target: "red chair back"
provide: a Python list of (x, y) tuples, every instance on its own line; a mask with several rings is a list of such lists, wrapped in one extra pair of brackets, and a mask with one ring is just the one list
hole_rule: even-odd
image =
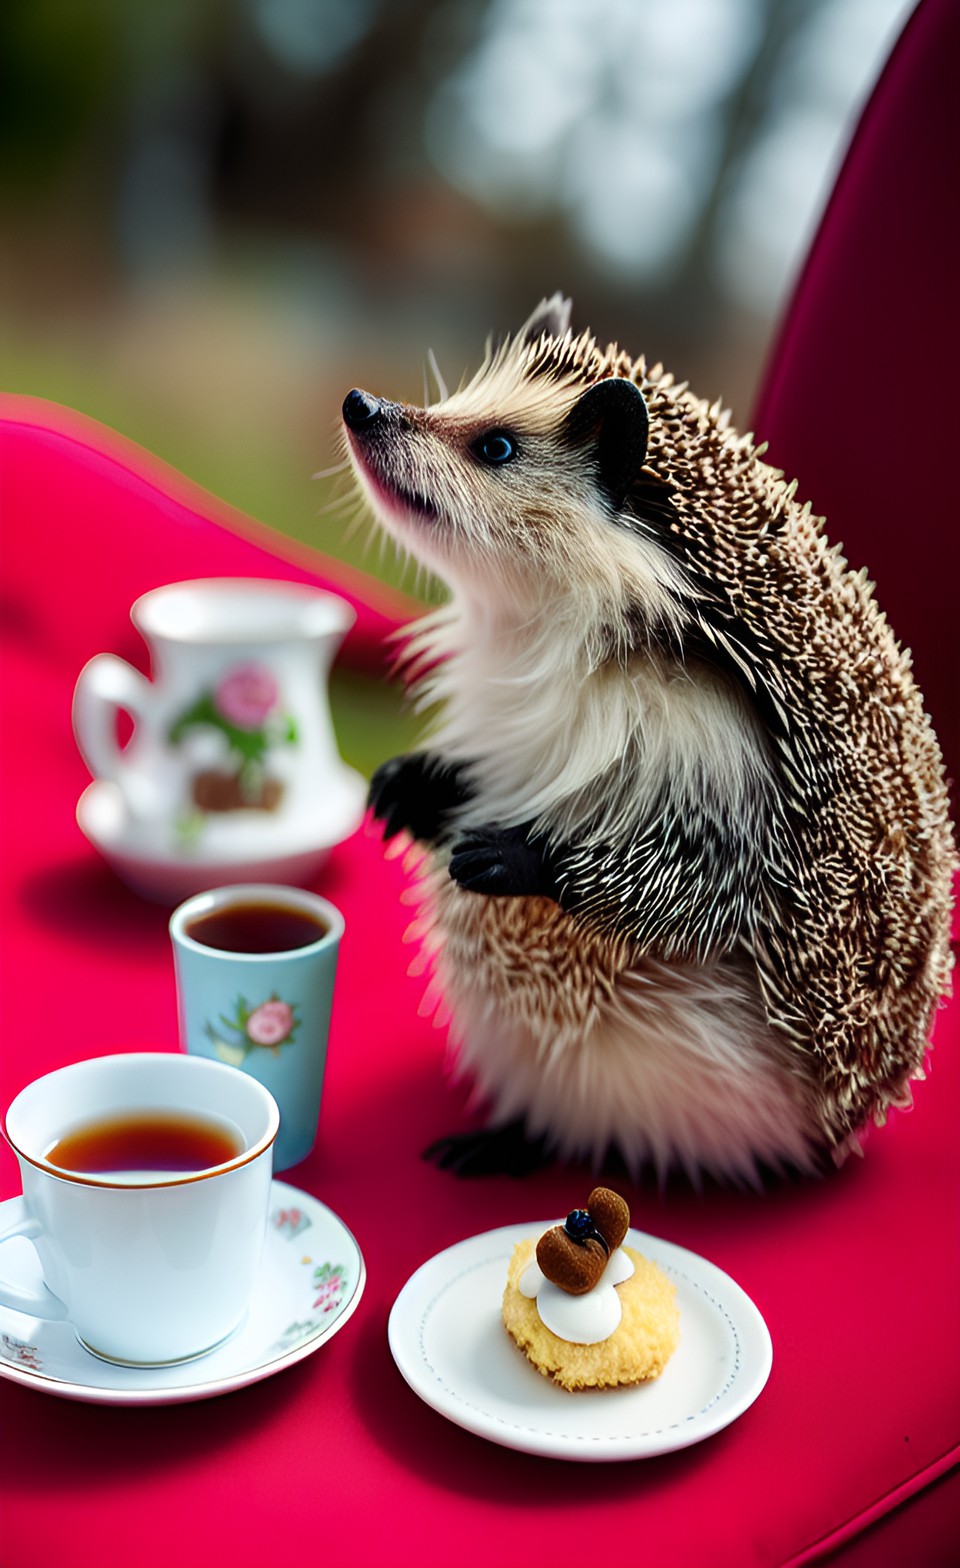
[(960, 165), (960, 115), (957, 111), (957, 64), (960, 59), (960, 7), (952, 0), (920, 0), (862, 116), (772, 354), (753, 420), (757, 438), (769, 440), (769, 460), (799, 482), (798, 495), (826, 517), (829, 538), (842, 541), (851, 568), (866, 567), (895, 633), (913, 651), (915, 672), (940, 738), (950, 776), (960, 779), (960, 669), (957, 603), (960, 574), (960, 471), (953, 468), (960, 445), (960, 310), (960, 205), (957, 194)]

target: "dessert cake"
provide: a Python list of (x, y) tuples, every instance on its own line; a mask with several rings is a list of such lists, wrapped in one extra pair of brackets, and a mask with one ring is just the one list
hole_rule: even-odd
[(590, 1195), (586, 1208), (571, 1211), (563, 1225), (552, 1227), (535, 1244), (531, 1238), (518, 1243), (509, 1264), (501, 1314), (507, 1331), (537, 1369), (568, 1390), (638, 1384), (659, 1375), (680, 1341), (679, 1314), (675, 1301), (675, 1289), (657, 1265), (624, 1243), (630, 1218), (627, 1202), (612, 1190), (598, 1186)]

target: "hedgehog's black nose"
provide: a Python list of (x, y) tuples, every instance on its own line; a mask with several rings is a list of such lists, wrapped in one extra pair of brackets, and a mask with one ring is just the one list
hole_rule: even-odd
[(381, 401), (365, 391), (355, 388), (348, 393), (342, 405), (343, 418), (349, 429), (356, 431), (366, 430), (379, 418), (382, 412)]

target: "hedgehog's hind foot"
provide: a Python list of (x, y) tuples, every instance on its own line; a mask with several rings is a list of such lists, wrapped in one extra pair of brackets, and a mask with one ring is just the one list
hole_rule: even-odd
[(491, 1128), (469, 1131), (440, 1138), (423, 1151), (423, 1158), (461, 1177), (475, 1177), (496, 1175), (525, 1176), (551, 1163), (553, 1154), (546, 1135), (529, 1137), (523, 1117)]

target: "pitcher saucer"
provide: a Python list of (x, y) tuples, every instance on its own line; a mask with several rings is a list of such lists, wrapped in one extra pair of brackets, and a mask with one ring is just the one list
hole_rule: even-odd
[[(232, 1391), (269, 1377), (312, 1354), (333, 1337), (352, 1315), (361, 1299), (366, 1277), (365, 1264), (356, 1240), (341, 1220), (320, 1201), (282, 1181), (272, 1181), (270, 1213), (262, 1266), (246, 1317), (230, 1337), (203, 1357), (173, 1366), (152, 1369), (118, 1366), (99, 1360), (81, 1346), (69, 1322), (39, 1320), (0, 1305), (0, 1376), (58, 1397), (99, 1404), (156, 1405), (195, 1401)], [(15, 1267), (17, 1282), (36, 1284), (41, 1276), (35, 1252), (28, 1242), (16, 1237), (4, 1244), (4, 1269)]]
[(259, 824), (248, 821), (255, 813), (238, 813), (228, 841), (221, 831), (212, 843), (179, 844), (156, 831), (147, 831), (130, 816), (119, 787), (110, 780), (94, 780), (82, 793), (76, 807), (77, 822), (84, 835), (128, 886), (149, 900), (171, 905), (208, 888), (234, 882), (266, 882), (308, 886), (335, 846), (351, 835), (362, 821), (368, 785), (362, 775), (342, 764), (331, 778), (316, 820), (291, 824)]

